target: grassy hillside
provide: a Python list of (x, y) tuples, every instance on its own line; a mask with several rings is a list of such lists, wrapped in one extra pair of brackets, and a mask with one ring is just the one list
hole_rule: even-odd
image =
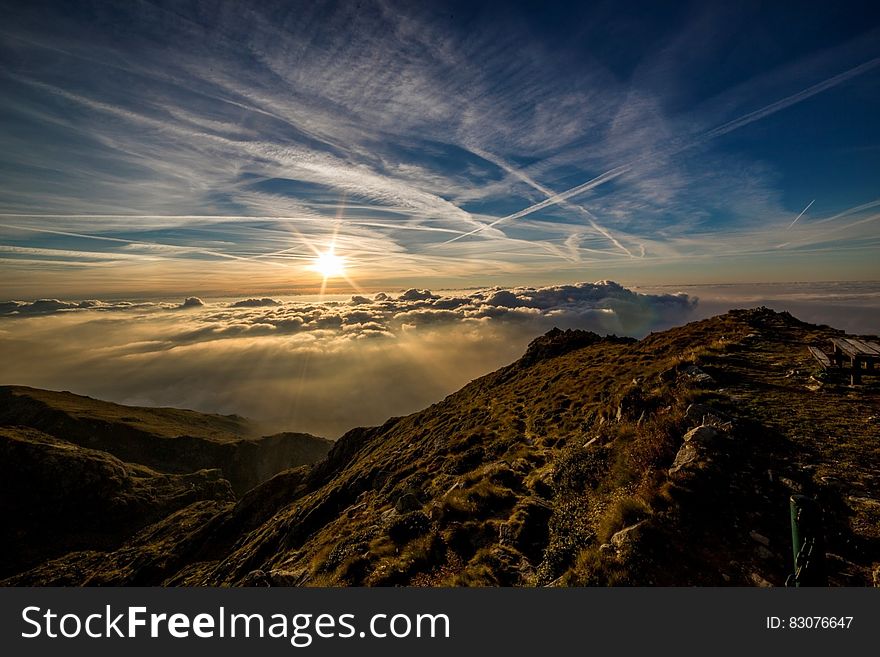
[(256, 431), (247, 419), (236, 415), (225, 416), (172, 408), (144, 408), (120, 405), (66, 392), (49, 391), (22, 386), (0, 386), (0, 421), (3, 425), (20, 424), (42, 429), (48, 432), (67, 429), (79, 423), (99, 427), (102, 423), (133, 432), (140, 432), (156, 437), (172, 438), (180, 436), (189, 436), (221, 442), (256, 436)]
[(270, 436), (258, 436), (252, 423), (243, 417), (205, 414), (189, 410), (166, 408), (143, 408), (119, 405), (69, 393), (41, 390), (20, 386), (0, 386), (0, 426), (25, 426), (87, 448), (105, 451), (127, 462), (141, 464), (162, 472), (182, 474), (204, 469), (220, 469), (237, 493), (243, 493), (285, 468), (317, 462), (326, 455), (333, 443), (325, 439), (301, 433), (281, 433)]
[(279, 474), (222, 511), (195, 504), (150, 527), (114, 552), (76, 552), (7, 581), (10, 585), (34, 583), (300, 585), (782, 585), (790, 567), (789, 495), (799, 491), (816, 497), (824, 510), (830, 581), (834, 585), (867, 585), (880, 575), (880, 382), (875, 376), (852, 389), (842, 376), (820, 374), (804, 345), (823, 345), (837, 330), (804, 324), (788, 315), (763, 309), (733, 312), (634, 341), (579, 332), (553, 331), (532, 343), (522, 360), (477, 380), (424, 411), (373, 428), (352, 430), (336, 443), (325, 461)]

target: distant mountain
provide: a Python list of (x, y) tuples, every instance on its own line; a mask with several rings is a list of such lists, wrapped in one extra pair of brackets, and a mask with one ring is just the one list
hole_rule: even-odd
[(33, 429), (22, 427), (0, 427), (0, 517), (3, 523), (4, 539), (0, 548), (0, 575), (8, 575), (56, 556), (84, 548), (115, 549), (138, 530), (196, 502), (218, 513), (235, 500), (230, 484), (220, 477), (220, 470), (205, 470), (183, 475), (162, 474), (145, 467), (122, 462), (106, 452), (84, 448)]
[(22, 426), (32, 428), (81, 446), (107, 452), (126, 462), (141, 464), (162, 472), (182, 474), (204, 469), (219, 469), (238, 494), (242, 493), (282, 470), (322, 459), (332, 446), (332, 441), (302, 433), (283, 433), (260, 437), (249, 421), (239, 416), (224, 416), (171, 408), (144, 408), (119, 405), (65, 392), (46, 391), (20, 386), (0, 386), (0, 426)]
[(822, 372), (805, 347), (823, 346), (840, 331), (803, 323), (784, 313), (762, 310), (738, 311), (634, 340), (557, 329), (534, 341), (522, 360), (479, 379), (423, 411), (372, 428), (353, 429), (335, 443), (324, 461), (280, 472), (233, 503), (198, 501), (141, 530), (117, 549), (94, 547), (64, 555), (7, 579), (4, 584), (231, 585), (781, 585), (792, 567), (788, 499), (793, 492), (813, 495), (823, 510), (829, 581), (835, 585), (866, 585), (880, 578), (880, 377), (866, 377), (863, 386), (850, 387), (845, 375)]

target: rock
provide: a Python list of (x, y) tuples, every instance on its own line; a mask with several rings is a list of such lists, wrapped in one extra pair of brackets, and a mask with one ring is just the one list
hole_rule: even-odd
[(755, 586), (764, 588), (768, 588), (773, 587), (773, 584), (764, 578), (759, 574), (755, 572), (752, 572), (749, 577)]
[(422, 504), (414, 493), (406, 493), (397, 498), (393, 509), (398, 513), (403, 514), (408, 512), (420, 510), (422, 508)]
[(563, 355), (572, 351), (600, 342), (604, 339), (597, 334), (589, 331), (568, 329), (564, 330), (553, 328), (544, 335), (533, 340), (528, 346), (526, 352), (518, 363), (519, 367), (530, 366), (539, 361)]
[(779, 480), (780, 483), (793, 493), (798, 493), (798, 494), (803, 492), (803, 486), (797, 482), (789, 478), (784, 477), (780, 477)]
[(546, 588), (556, 588), (564, 586), (563, 581), (565, 575), (562, 575), (548, 583), (543, 586)]
[(694, 472), (705, 467), (713, 461), (713, 453), (720, 438), (730, 436), (726, 432), (717, 427), (706, 425), (693, 428), (685, 434), (682, 445), (677, 453), (672, 465), (668, 471), (668, 475), (673, 478), (686, 478)]
[(686, 376), (697, 384), (706, 385), (711, 385), (715, 383), (715, 379), (710, 375), (696, 365), (690, 365), (683, 370), (683, 372)]
[(671, 467), (668, 472), (670, 476), (677, 475), (690, 466), (696, 463), (700, 459), (700, 454), (698, 450), (693, 444), (685, 443), (678, 451)]
[(756, 552), (759, 558), (766, 560), (774, 559), (775, 555), (771, 551), (762, 545), (760, 545), (756, 548)]
[(272, 583), (270, 578), (267, 573), (260, 569), (256, 569), (247, 573), (242, 579), (240, 585), (246, 587), (271, 587)]
[(880, 563), (874, 565), (873, 570), (872, 576), (873, 582), (873, 586), (880, 588)]
[(683, 439), (685, 443), (691, 443), (708, 446), (725, 433), (715, 427), (707, 425), (702, 425), (692, 429), (686, 433)]
[(753, 530), (749, 532), (750, 538), (755, 541), (766, 547), (770, 546), (770, 540), (765, 536)]
[(687, 409), (685, 413), (685, 417), (693, 422), (705, 425), (720, 425), (731, 424), (731, 418), (707, 405), (699, 403), (692, 403)]
[(643, 520), (618, 531), (611, 536), (610, 543), (616, 550), (621, 551), (632, 546), (638, 538), (638, 533), (640, 528), (647, 521)]
[(311, 575), (307, 569), (303, 569), (296, 571), (289, 571), (280, 569), (270, 570), (268, 577), (272, 585), (289, 587), (306, 585), (311, 579)]

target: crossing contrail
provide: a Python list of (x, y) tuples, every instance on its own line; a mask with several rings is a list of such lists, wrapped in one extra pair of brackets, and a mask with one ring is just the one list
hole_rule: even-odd
[(630, 162), (613, 168), (586, 182), (555, 195), (512, 214), (501, 217), (489, 223), (457, 236), (439, 245), (446, 245), (493, 227), (503, 222), (517, 219), (561, 202), (606, 183), (630, 171), (634, 165), (646, 159), (659, 155), (673, 155), (689, 149), (767, 117), (868, 71), (880, 65), (880, 57), (877, 57), (772, 103), (715, 127), (676, 147), (653, 149), (644, 155)]

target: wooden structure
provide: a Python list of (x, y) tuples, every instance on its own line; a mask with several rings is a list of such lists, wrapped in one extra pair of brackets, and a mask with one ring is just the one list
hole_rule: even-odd
[(831, 361), (827, 355), (817, 347), (808, 346), (808, 350), (819, 363), (822, 368), (827, 370), (832, 368), (832, 365)]
[[(851, 384), (856, 384), (861, 382), (862, 373), (874, 373), (874, 366), (880, 363), (880, 345), (874, 342), (861, 340), (853, 338), (832, 338), (832, 352), (829, 359), (837, 366), (843, 368), (846, 360), (850, 372)], [(863, 371), (862, 364), (865, 366)]]

